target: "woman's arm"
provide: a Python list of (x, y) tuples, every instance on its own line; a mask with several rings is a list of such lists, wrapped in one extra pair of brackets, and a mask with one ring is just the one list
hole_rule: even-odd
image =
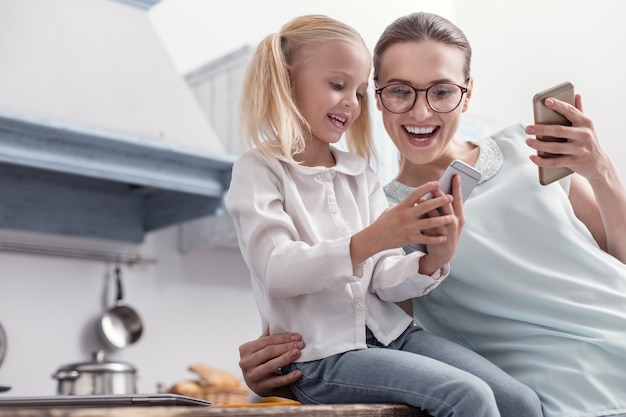
[(303, 375), (297, 370), (284, 375), (280, 374), (279, 369), (291, 363), (300, 356), (300, 351), (305, 347), (299, 334), (292, 333), (268, 335), (267, 330), (260, 338), (242, 344), (239, 348), (240, 358), (239, 365), (242, 371), (244, 379), (247, 385), (253, 392), (262, 397), (273, 396), (295, 399), (288, 385), (298, 380)]
[(626, 264), (626, 216), (626, 191), (610, 158), (600, 145), (591, 119), (582, 114), (582, 101), (580, 95), (576, 95), (575, 106), (553, 99), (546, 99), (546, 106), (559, 112), (572, 122), (572, 126), (531, 125), (527, 127), (526, 133), (538, 136), (550, 136), (567, 138), (568, 142), (543, 142), (531, 138), (527, 139), (527, 144), (533, 149), (563, 155), (556, 158), (542, 158), (536, 155), (531, 155), (531, 160), (540, 166), (552, 167), (559, 166), (566, 166), (576, 172), (572, 176), (569, 197), (576, 216), (586, 225), (601, 248)]

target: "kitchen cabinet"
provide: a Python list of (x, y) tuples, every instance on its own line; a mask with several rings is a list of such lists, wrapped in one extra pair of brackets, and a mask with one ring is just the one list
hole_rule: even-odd
[(141, 242), (147, 232), (185, 221), (213, 214), (220, 206), (230, 180), (233, 157), (188, 149), (158, 142), (125, 137), (106, 132), (82, 129), (4, 113), (0, 114), (0, 228), (66, 235), (108, 239), (130, 242)]

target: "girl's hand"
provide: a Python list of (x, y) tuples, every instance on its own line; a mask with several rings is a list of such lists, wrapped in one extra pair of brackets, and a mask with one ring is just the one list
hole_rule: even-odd
[[(350, 248), (353, 266), (358, 265), (374, 254), (387, 249), (402, 247), (412, 243), (419, 243), (427, 245), (433, 245), (443, 243), (447, 238), (445, 230), (440, 227), (456, 221), (451, 209), (447, 209), (445, 214), (434, 216), (428, 216), (429, 212), (434, 213), (446, 206), (450, 207), (453, 197), (442, 193), (437, 182), (433, 181), (418, 187), (401, 202), (385, 211), (369, 226), (352, 236)], [(423, 198), (429, 193), (434, 196), (429, 199)]]
[[(440, 244), (446, 240), (446, 235), (443, 226), (455, 221), (451, 207), (452, 197), (443, 193), (440, 188), (438, 182), (433, 181), (418, 187), (401, 202), (387, 210), (377, 221), (383, 222), (390, 227), (389, 232), (395, 227), (395, 233), (389, 233), (388, 239), (395, 239), (394, 247), (400, 247), (412, 243), (418, 243), (426, 245)], [(433, 195), (429, 199), (424, 198), (429, 194)]]

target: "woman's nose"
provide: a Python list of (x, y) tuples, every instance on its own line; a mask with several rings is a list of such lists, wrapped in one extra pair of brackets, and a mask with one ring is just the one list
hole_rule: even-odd
[(426, 99), (426, 95), (421, 92), (418, 94), (414, 105), (409, 111), (413, 116), (419, 119), (425, 118), (425, 117), (429, 116), (432, 110)]

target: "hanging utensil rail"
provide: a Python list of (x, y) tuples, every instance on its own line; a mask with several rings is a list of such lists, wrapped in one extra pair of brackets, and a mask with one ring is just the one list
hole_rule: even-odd
[(5, 251), (22, 253), (40, 255), (64, 257), (78, 259), (87, 260), (106, 261), (115, 263), (132, 265), (137, 264), (149, 264), (156, 263), (156, 259), (143, 257), (139, 254), (96, 251), (65, 248), (59, 248), (46, 246), (22, 244), (0, 242), (0, 250)]

